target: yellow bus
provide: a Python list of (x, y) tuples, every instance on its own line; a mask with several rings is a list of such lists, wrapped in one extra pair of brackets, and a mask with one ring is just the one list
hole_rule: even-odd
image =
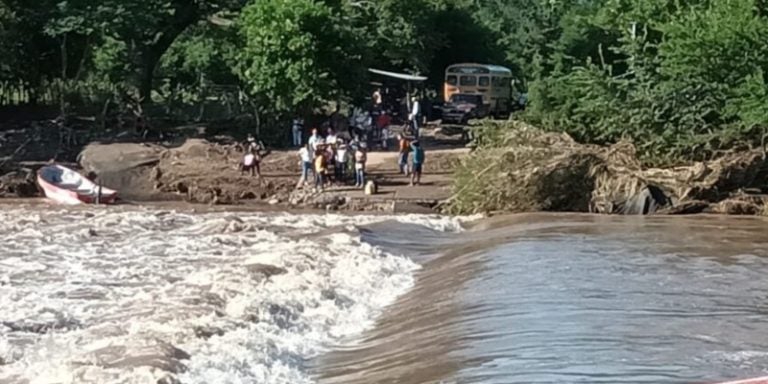
[(512, 73), (510, 69), (496, 65), (469, 63), (461, 63), (449, 66), (446, 70), (444, 89), (444, 101), (449, 102), (452, 95), (460, 93), (465, 94), (480, 94), (490, 113), (494, 115), (507, 115), (511, 110), (512, 82)]

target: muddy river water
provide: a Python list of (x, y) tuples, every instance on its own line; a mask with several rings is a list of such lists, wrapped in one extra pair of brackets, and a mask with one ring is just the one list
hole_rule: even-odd
[(0, 208), (0, 383), (678, 383), (703, 383), (768, 374), (768, 222), (761, 219), (722, 217), (657, 218), (566, 215), (520, 215), (471, 221), (437, 216), (357, 216), (245, 212), (211, 212), (158, 208), (74, 209), (6, 206)]

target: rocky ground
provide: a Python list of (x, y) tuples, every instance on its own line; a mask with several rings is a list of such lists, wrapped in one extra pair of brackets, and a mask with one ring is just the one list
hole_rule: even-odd
[[(52, 126), (35, 140), (24, 144), (24, 131), (6, 133), (8, 144), (0, 149), (0, 181), (0, 197), (41, 197), (35, 182), (35, 171), (52, 159), (81, 170), (85, 174), (93, 172), (105, 186), (117, 189), (124, 202), (143, 202), (177, 200), (209, 204), (265, 204), (303, 208), (394, 211), (429, 211), (450, 195), (451, 172), (462, 156), (467, 152), (459, 136), (445, 136), (438, 130), (429, 130), (423, 139), (427, 154), (427, 161), (421, 186), (410, 187), (408, 178), (397, 173), (397, 154), (393, 146), (388, 152), (377, 148), (369, 153), (369, 173), (379, 186), (378, 194), (370, 197), (348, 185), (336, 185), (319, 194), (311, 189), (297, 188), (300, 171), (296, 150), (271, 151), (262, 161), (262, 178), (241, 174), (238, 167), (243, 154), (233, 137), (198, 134), (179, 136), (165, 143), (139, 142), (135, 140), (95, 140), (83, 146), (64, 147), (55, 140), (59, 135)], [(16, 153), (10, 149), (21, 147)]]
[(42, 123), (23, 129), (0, 129), (0, 197), (23, 198), (41, 196), (35, 181), (36, 170), (51, 160), (82, 170), (85, 174), (93, 171), (105, 186), (118, 190), (124, 202), (182, 201), (216, 205), (245, 204), (306, 209), (400, 212), (441, 212), (465, 214), (483, 212), (568, 211), (620, 214), (677, 214), (706, 213), (755, 215), (768, 213), (768, 162), (762, 151), (745, 151), (725, 154), (718, 159), (666, 168), (645, 168), (640, 164), (630, 143), (622, 143), (605, 147), (579, 144), (563, 134), (542, 132), (519, 123), (485, 123), (505, 125), (489, 143), (478, 142), (479, 149), (470, 154), (458, 134), (439, 128), (427, 129), (423, 139), (427, 158), (422, 186), (409, 186), (409, 179), (397, 171), (397, 151), (375, 149), (369, 153), (369, 179), (375, 180), (379, 188), (377, 194), (369, 195), (348, 185), (337, 185), (320, 192), (298, 186), (300, 169), (296, 150), (280, 150), (269, 153), (262, 162), (262, 178), (241, 174), (238, 168), (243, 153), (232, 136), (208, 134), (204, 127), (191, 127), (163, 143), (143, 142), (122, 134), (113, 135), (110, 139), (94, 139), (68, 143), (51, 124)]

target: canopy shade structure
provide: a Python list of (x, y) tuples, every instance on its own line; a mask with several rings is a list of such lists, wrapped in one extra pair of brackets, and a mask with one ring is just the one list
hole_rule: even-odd
[(399, 79), (407, 81), (419, 81), (417, 82), (425, 81), (429, 78), (421, 76), (412, 75), (386, 71), (370, 68), (369, 67), (369, 72), (380, 75)]

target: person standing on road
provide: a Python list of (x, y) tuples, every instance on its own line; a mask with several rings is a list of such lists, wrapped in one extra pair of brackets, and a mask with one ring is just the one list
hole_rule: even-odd
[(409, 114), (409, 121), (414, 133), (414, 135), (418, 140), (419, 136), (419, 120), (421, 112), (419, 102), (417, 97), (413, 96), (411, 99), (412, 103), (411, 104), (411, 110)]
[(366, 145), (363, 141), (359, 146), (355, 153), (355, 170), (356, 182), (355, 186), (359, 188), (364, 187), (365, 183), (365, 168), (367, 160)]
[(389, 127), (391, 123), (391, 119), (386, 111), (382, 111), (382, 112), (377, 119), (376, 125), (380, 134), (381, 144), (382, 149), (386, 151), (388, 149), (389, 133)]
[(293, 121), (292, 126), (292, 138), (293, 138), (292, 142), (293, 146), (298, 147), (302, 147), (302, 137), (304, 125), (304, 121), (300, 117), (296, 117)]
[(410, 175), (409, 174), (408, 164), (408, 160), (410, 149), (410, 143), (404, 134), (399, 134), (398, 137), (399, 150), (398, 159), (398, 163), (400, 172), (406, 176)]
[(308, 142), (310, 151), (313, 153), (317, 151), (318, 144), (319, 142), (322, 138), (319, 136), (317, 127), (312, 129), (312, 134), (309, 139)]
[(325, 143), (332, 146), (336, 146), (338, 137), (336, 134), (333, 128), (328, 128), (327, 131), (327, 135), (325, 139)]
[(301, 147), (298, 153), (300, 160), (301, 169), (302, 173), (299, 185), (306, 186), (309, 180), (309, 176), (312, 171), (312, 158), (311, 153), (309, 148), (309, 144)]
[(249, 147), (246, 151), (241, 164), (241, 174), (249, 172), (251, 176), (258, 176), (260, 179), (262, 176), (260, 170), (261, 153), (258, 147)]
[(424, 151), (420, 144), (418, 140), (414, 140), (411, 144), (411, 150), (413, 153), (413, 164), (411, 180), (411, 186), (420, 184), (421, 175), (425, 157)]
[(315, 152), (314, 164), (315, 178), (315, 187), (316, 191), (321, 191), (324, 189), (326, 168), (327, 168), (326, 162), (326, 158), (323, 149), (317, 149)]
[(342, 185), (346, 182), (346, 172), (348, 161), (349, 154), (348, 153), (347, 147), (343, 140), (339, 139), (338, 145), (335, 156), (335, 176), (337, 184)]

